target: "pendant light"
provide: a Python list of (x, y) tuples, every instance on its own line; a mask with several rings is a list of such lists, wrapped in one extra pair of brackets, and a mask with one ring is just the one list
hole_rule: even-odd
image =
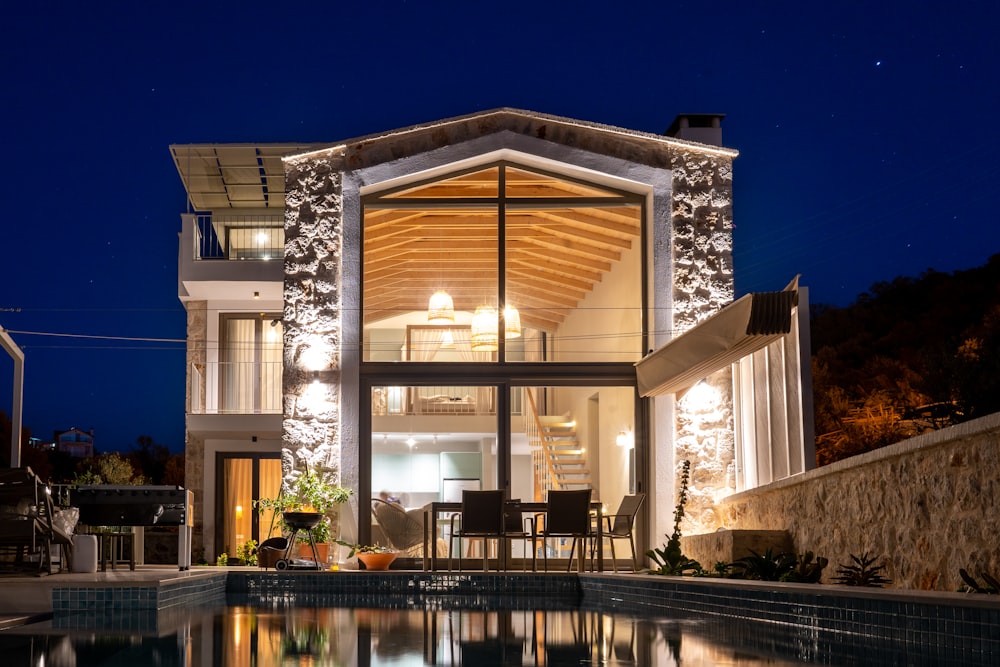
[(453, 300), (451, 296), (443, 290), (439, 290), (432, 295), (429, 302), (428, 311), (428, 323), (433, 324), (449, 324), (454, 322), (455, 317)]
[(498, 313), (496, 307), (483, 305), (477, 307), (471, 323), (471, 350), (476, 351), (491, 352), (498, 350)]
[(517, 338), (521, 336), (521, 327), (520, 316), (518, 310), (512, 306), (506, 306), (504, 310), (505, 328), (505, 339)]

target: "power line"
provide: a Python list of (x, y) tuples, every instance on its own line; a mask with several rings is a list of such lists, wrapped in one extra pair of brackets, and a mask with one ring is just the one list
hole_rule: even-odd
[(60, 333), (29, 331), (5, 329), (8, 333), (24, 335), (30, 335), (84, 339), (107, 340), (142, 342), (151, 342), (186, 343), (187, 339), (159, 338), (110, 336)]

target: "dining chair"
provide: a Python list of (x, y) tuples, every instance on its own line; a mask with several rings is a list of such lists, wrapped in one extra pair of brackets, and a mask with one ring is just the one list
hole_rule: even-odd
[(458, 569), (462, 570), (462, 556), (461, 547), (463, 539), (476, 538), (483, 540), (483, 572), (488, 570), (489, 540), (494, 539), (501, 545), (504, 538), (504, 490), (463, 490), (462, 496), (461, 511), (451, 515), (449, 544), (448, 569), (452, 569), (455, 539), (459, 540)]
[[(633, 534), (635, 518), (645, 499), (645, 494), (639, 494), (624, 496), (615, 514), (603, 516), (605, 523), (602, 537), (608, 540), (611, 550), (611, 556), (614, 572), (618, 572), (615, 550), (615, 540), (627, 539), (630, 545), (632, 560), (632, 572), (636, 571), (638, 566)], [(603, 548), (603, 544), (596, 547)]]
[(542, 542), (544, 566), (548, 571), (548, 555), (547, 542), (549, 538), (572, 539), (571, 557), (567, 566), (568, 572), (572, 565), (572, 555), (579, 545), (579, 569), (583, 570), (583, 564), (586, 554), (586, 545), (591, 536), (591, 523), (590, 506), (592, 489), (581, 490), (549, 490), (541, 530), (533, 531), (532, 548), (536, 551), (536, 541), (540, 538)]

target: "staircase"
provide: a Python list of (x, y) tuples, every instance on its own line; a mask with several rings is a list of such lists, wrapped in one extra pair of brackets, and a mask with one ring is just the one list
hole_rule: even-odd
[(575, 421), (569, 421), (563, 416), (538, 415), (535, 400), (530, 390), (524, 390), (530, 407), (530, 414), (526, 416), (529, 446), (531, 449), (535, 479), (536, 501), (544, 501), (545, 490), (582, 489), (592, 488), (591, 477), (586, 458), (577, 436)]

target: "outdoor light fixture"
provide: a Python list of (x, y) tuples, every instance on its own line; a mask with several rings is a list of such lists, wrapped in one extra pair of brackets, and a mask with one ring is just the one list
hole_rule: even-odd
[(471, 322), (471, 350), (476, 351), (492, 352), (498, 350), (498, 314), (497, 309), (491, 306), (482, 305), (477, 307)]
[(415, 439), (411, 434), (406, 441), (406, 443), (409, 447), (413, 447), (418, 443)]
[(432, 295), (429, 302), (428, 311), (428, 323), (433, 324), (446, 324), (454, 322), (455, 316), (453, 299), (447, 292), (440, 290)]
[(260, 297), (260, 292), (258, 291), (254, 291), (253, 294), (253, 298), (255, 299), (259, 299)]

